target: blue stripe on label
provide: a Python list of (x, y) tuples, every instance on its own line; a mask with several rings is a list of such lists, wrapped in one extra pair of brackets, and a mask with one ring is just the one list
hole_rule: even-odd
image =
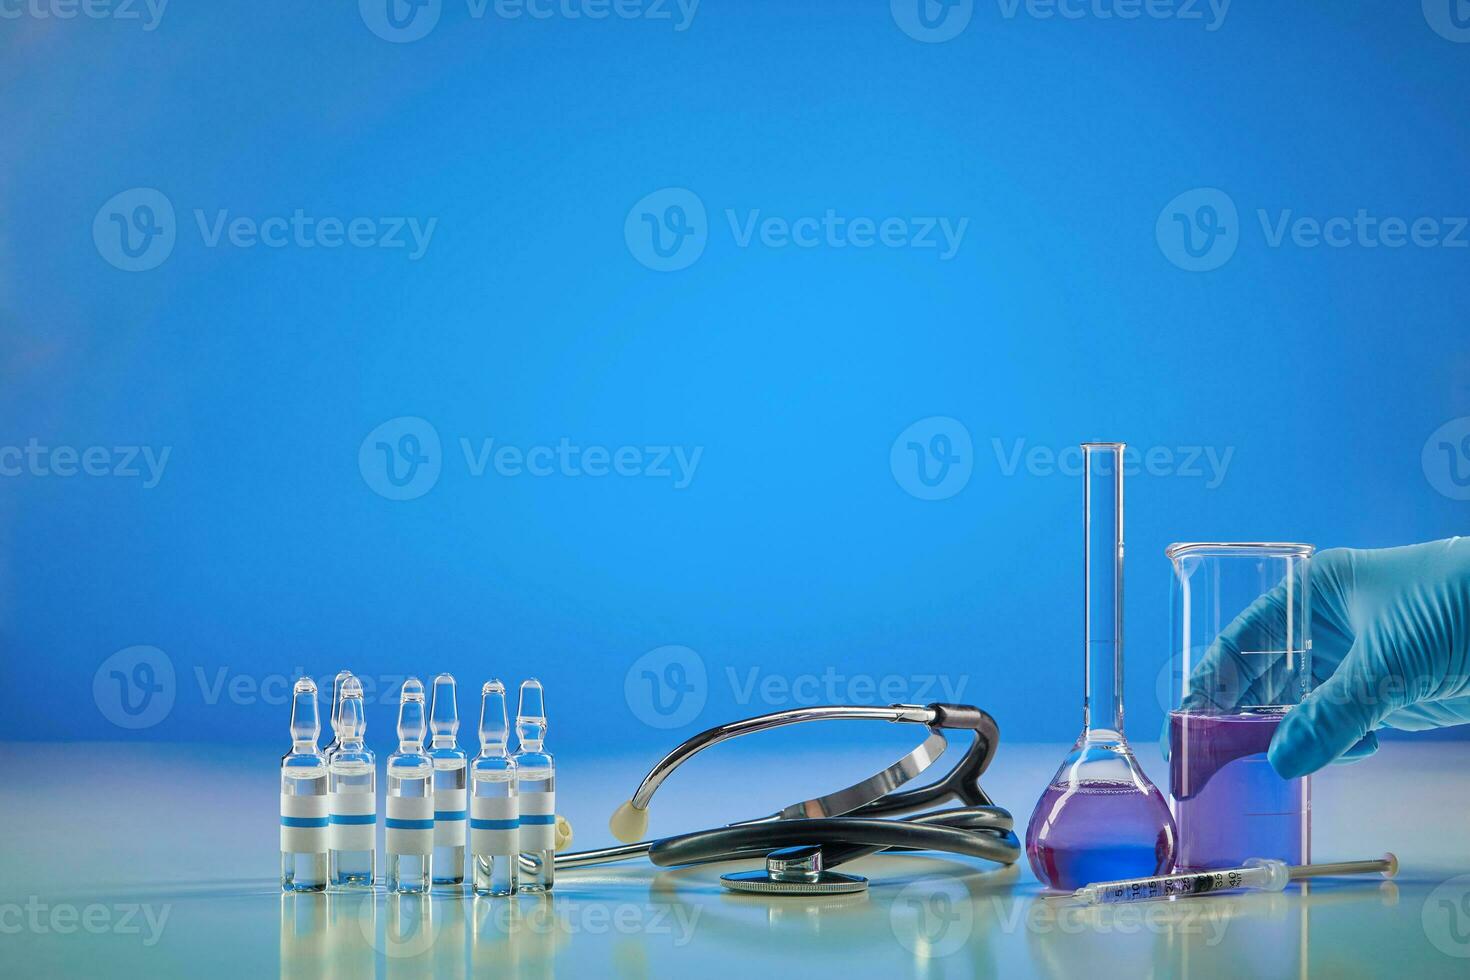
[(521, 815), (520, 820), (521, 824), (542, 825), (555, 824), (555, 815), (549, 814), (541, 815), (537, 814)]
[(432, 830), (434, 826), (434, 819), (416, 819), (394, 818), (388, 817), (385, 822), (385, 826), (390, 829), (411, 830)]
[(376, 823), (376, 814), (342, 814), (332, 813), (329, 818), (330, 823), (342, 825), (367, 825)]
[(492, 819), (470, 818), (469, 822), (471, 829), (488, 830), (511, 830), (517, 828), (519, 822), (516, 818), (506, 819)]
[(297, 817), (281, 816), (280, 821), (282, 826), (294, 828), (326, 828), (329, 822), (327, 817)]
[(444, 810), (436, 810), (433, 818), (437, 821), (462, 821), (466, 819), (467, 815), (467, 810), (454, 810), (450, 811)]

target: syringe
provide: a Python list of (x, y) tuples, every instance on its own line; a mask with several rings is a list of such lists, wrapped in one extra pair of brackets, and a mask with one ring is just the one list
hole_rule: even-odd
[(1300, 865), (1293, 866), (1276, 859), (1252, 858), (1237, 868), (1219, 869), (1089, 884), (1076, 890), (1069, 899), (1075, 903), (1089, 905), (1173, 899), (1219, 891), (1242, 890), (1282, 891), (1292, 881), (1317, 877), (1378, 873), (1389, 879), (1397, 873), (1398, 861), (1391, 852), (1376, 860)]

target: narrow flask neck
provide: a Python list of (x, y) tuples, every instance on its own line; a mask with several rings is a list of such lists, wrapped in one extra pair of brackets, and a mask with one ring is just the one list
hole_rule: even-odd
[(1105, 732), (1121, 740), (1123, 732), (1123, 630), (1122, 621), (1124, 538), (1123, 529), (1123, 444), (1084, 444), (1085, 469), (1084, 508), (1085, 621), (1084, 626), (1085, 658), (1084, 733)]

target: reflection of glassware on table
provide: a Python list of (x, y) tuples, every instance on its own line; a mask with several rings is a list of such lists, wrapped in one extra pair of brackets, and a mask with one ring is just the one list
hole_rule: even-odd
[(1193, 543), (1172, 545), (1166, 552), (1173, 565), (1172, 710), (1169, 716), (1170, 790), (1180, 837), (1179, 867), (1190, 869), (1229, 867), (1259, 855), (1278, 856), (1294, 866), (1310, 863), (1310, 778), (1282, 780), (1271, 766), (1265, 753), (1286, 711), (1301, 700), (1310, 686), (1310, 561), (1314, 548), (1307, 544)]
[(281, 895), (279, 962), (279, 976), (284, 980), (298, 979), (323, 977), (329, 951), (326, 920), (326, 896), (319, 894), (299, 894), (287, 892)]
[(1026, 847), (1029, 861), (1039, 880), (1050, 888), (1071, 890), (1095, 881), (1164, 873), (1174, 866), (1175, 826), (1165, 801), (1136, 762), (1123, 735), (1123, 671), (1122, 588), (1123, 554), (1123, 445), (1119, 443), (1084, 444), (1085, 580), (1085, 682), (1083, 731), (1039, 800), (1027, 828)]

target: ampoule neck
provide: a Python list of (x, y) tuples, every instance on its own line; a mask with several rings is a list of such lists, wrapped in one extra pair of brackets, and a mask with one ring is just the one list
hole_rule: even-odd
[(547, 731), (547, 727), (544, 721), (519, 718), (516, 725), (516, 734), (520, 752), (544, 752), (544, 742)]
[(437, 749), (452, 749), (457, 747), (457, 741), (455, 736), (451, 734), (434, 734), (431, 740), (431, 747)]

